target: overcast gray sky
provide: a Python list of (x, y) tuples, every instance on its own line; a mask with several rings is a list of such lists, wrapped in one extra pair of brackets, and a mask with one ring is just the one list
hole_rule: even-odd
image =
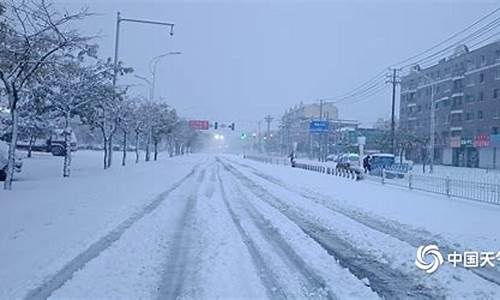
[[(167, 57), (158, 67), (157, 95), (163, 97), (183, 115), (189, 118), (216, 120), (223, 122), (236, 122), (238, 127), (250, 129), (268, 113), (278, 118), (286, 108), (301, 101), (309, 102), (319, 98), (343, 94), (378, 73), (386, 66), (422, 51), (468, 25), (498, 6), (496, 1), (366, 1), (262, 1), (252, 2), (128, 0), (55, 0), (57, 4), (72, 9), (83, 6), (100, 15), (88, 19), (79, 25), (86, 33), (99, 33), (103, 36), (98, 40), (101, 56), (112, 56), (113, 52), (116, 11), (121, 11), (123, 17), (168, 21), (176, 24), (174, 37), (170, 37), (166, 30), (153, 26), (124, 23), (122, 29), (120, 59), (136, 70), (136, 74), (146, 75), (150, 58), (170, 51), (182, 51), (183, 55)], [(377, 96), (357, 104), (346, 103), (339, 106), (341, 119), (359, 119), (366, 126), (380, 117), (388, 118), (390, 114), (390, 86), (387, 90)], [(120, 83), (141, 83), (133, 78), (121, 78)], [(145, 87), (136, 87), (133, 93), (147, 93)]]

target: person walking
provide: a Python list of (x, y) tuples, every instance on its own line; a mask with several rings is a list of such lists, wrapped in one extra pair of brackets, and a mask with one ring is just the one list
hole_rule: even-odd
[(363, 165), (364, 173), (369, 173), (371, 171), (370, 160), (371, 159), (370, 155), (367, 155), (363, 160)]
[(290, 162), (292, 167), (295, 167), (295, 154), (293, 150), (292, 151), (289, 156)]

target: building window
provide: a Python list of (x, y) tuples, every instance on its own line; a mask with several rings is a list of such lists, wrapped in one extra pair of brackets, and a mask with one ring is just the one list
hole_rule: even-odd
[(484, 93), (483, 92), (479, 92), (478, 99), (478, 101), (484, 101)]
[(457, 89), (462, 88), (462, 80), (460, 79), (458, 79), (454, 81), (454, 88)]
[(485, 55), (481, 55), (481, 64), (482, 66), (486, 65), (486, 56)]
[(495, 73), (494, 77), (496, 80), (500, 79), (500, 67), (496, 67), (495, 70), (494, 75)]
[(478, 111), (477, 115), (478, 119), (478, 120), (482, 120), (483, 118), (483, 112), (482, 111)]
[(470, 76), (466, 78), (466, 85), (469, 86), (473, 86), (474, 84), (474, 77), (472, 76)]
[(493, 98), (497, 99), (500, 98), (500, 89), (494, 89), (493, 96)]
[(492, 134), (498, 134), (499, 133), (499, 129), (496, 125), (495, 127), (492, 127)]
[(484, 73), (480, 73), (479, 76), (479, 81), (480, 83), (484, 83)]
[(495, 50), (495, 58), (496, 60), (500, 60), (500, 49), (496, 49), (498, 50)]
[(467, 95), (466, 97), (466, 101), (467, 103), (471, 103), (474, 102), (474, 96), (472, 95)]

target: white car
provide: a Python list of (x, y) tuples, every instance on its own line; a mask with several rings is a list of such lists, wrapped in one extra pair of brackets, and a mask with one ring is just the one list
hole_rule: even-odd
[[(0, 141), (0, 181), (4, 181), (6, 178), (7, 173), (8, 157), (8, 152), (9, 146), (6, 142)], [(20, 172), (22, 167), (22, 163), (21, 159), (17, 157), (16, 159), (15, 170), (16, 172)]]

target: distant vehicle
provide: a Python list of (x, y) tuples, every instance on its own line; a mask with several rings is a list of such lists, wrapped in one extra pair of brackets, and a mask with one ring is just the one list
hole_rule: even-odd
[(358, 154), (354, 153), (350, 153), (346, 154), (343, 154), (338, 157), (337, 162), (336, 169), (351, 170), (358, 172), (360, 171), (359, 160), (360, 159)]
[[(63, 156), (66, 154), (65, 145), (65, 138), (62, 129), (53, 130), (52, 134), (42, 143), (31, 145), (32, 151), (45, 152), (52, 153), (53, 156)], [(70, 143), (70, 147), (72, 152), (77, 151), (77, 140), (75, 134), (71, 132)], [(28, 142), (21, 141), (16, 144), (18, 149), (28, 150), (30, 146)]]
[(337, 159), (338, 155), (336, 154), (331, 154), (326, 157), (326, 161), (330, 161), (335, 162)]
[(387, 169), (393, 166), (395, 162), (395, 157), (393, 154), (383, 153), (376, 153), (378, 154), (374, 154), (370, 155), (370, 165), (372, 170), (379, 169), (383, 169), (383, 168)]
[(378, 153), (370, 155), (371, 158), (370, 161), (371, 168), (370, 175), (382, 176), (383, 169), (388, 170), (394, 172), (387, 173), (387, 178), (395, 178), (393, 177), (404, 178), (404, 173), (408, 172), (411, 167), (408, 163), (396, 163), (396, 159), (393, 154), (385, 153)]
[[(8, 150), (9, 146), (6, 142), (0, 141), (0, 181), (5, 181), (7, 175), (8, 157)], [(20, 158), (16, 157), (16, 161), (14, 170), (16, 171), (14, 172), (21, 172), (22, 164), (22, 162)]]

